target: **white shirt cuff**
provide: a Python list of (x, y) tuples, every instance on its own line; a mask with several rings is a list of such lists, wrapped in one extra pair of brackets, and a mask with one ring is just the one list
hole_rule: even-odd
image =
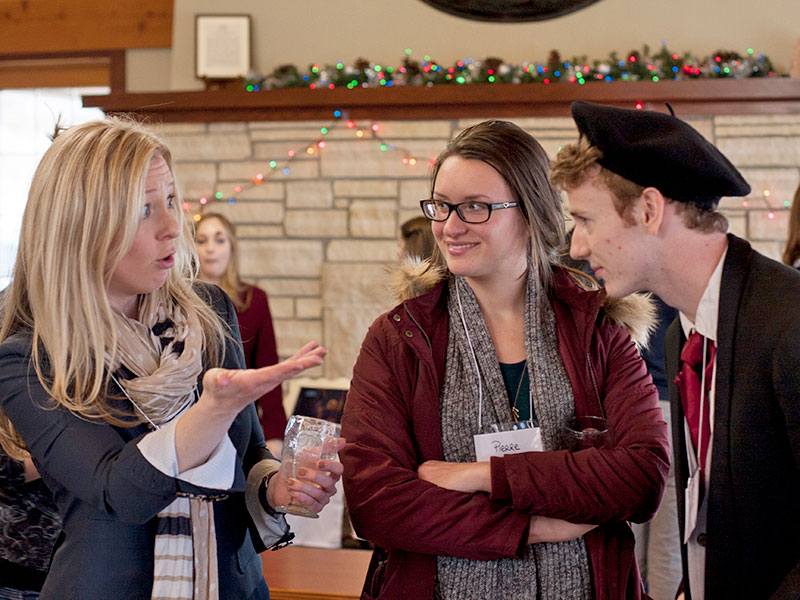
[(175, 429), (179, 418), (175, 418), (158, 429), (147, 434), (138, 442), (137, 447), (148, 462), (161, 472), (168, 476), (173, 477), (199, 487), (223, 490), (228, 490), (233, 484), (235, 471), (236, 451), (227, 433), (206, 462), (179, 474), (177, 455), (175, 447)]

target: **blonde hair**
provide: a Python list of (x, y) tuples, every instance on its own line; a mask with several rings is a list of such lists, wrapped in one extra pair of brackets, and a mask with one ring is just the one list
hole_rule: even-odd
[(783, 256), (783, 262), (788, 265), (793, 266), (795, 262), (800, 256), (800, 186), (795, 193), (789, 217), (788, 236)]
[[(564, 216), (560, 199), (550, 182), (548, 176), (550, 163), (545, 151), (534, 137), (513, 123), (505, 121), (485, 121), (464, 130), (453, 139), (437, 158), (433, 166), (430, 191), (433, 197), (438, 172), (444, 162), (453, 155), (464, 159), (482, 161), (496, 170), (508, 185), (521, 213), (529, 235), (527, 260), (541, 289), (547, 291), (552, 283), (554, 266), (560, 264), (558, 250), (564, 244), (565, 234)], [(447, 270), (446, 262), (437, 247), (434, 251), (431, 268)]]
[(221, 287), (231, 298), (237, 310), (243, 311), (248, 308), (252, 300), (252, 286), (242, 281), (239, 270), (238, 259), (238, 244), (235, 231), (235, 226), (225, 217), (218, 213), (207, 213), (202, 215), (197, 219), (194, 231), (195, 241), (200, 224), (207, 220), (216, 219), (222, 224), (231, 246), (230, 257), (222, 277)]
[[(550, 178), (554, 185), (565, 190), (577, 187), (596, 175), (611, 193), (614, 206), (621, 218), (628, 224), (634, 224), (631, 212), (636, 200), (640, 197), (645, 188), (605, 168), (598, 162), (603, 156), (602, 151), (591, 144), (585, 137), (581, 137), (577, 143), (564, 146), (559, 152), (551, 170)], [(728, 220), (723, 214), (711, 209), (701, 208), (689, 203), (676, 201), (665, 197), (666, 201), (675, 205), (677, 214), (681, 215), (687, 228), (708, 232), (726, 232), (728, 228)]]
[[(34, 173), (24, 214), (12, 282), (5, 294), (0, 343), (22, 329), (32, 333), (32, 359), (38, 380), (52, 400), (53, 407), (62, 406), (83, 419), (101, 419), (114, 425), (127, 426), (139, 421), (133, 415), (111, 407), (105, 395), (109, 380), (105, 365), (115, 362), (118, 333), (106, 290), (113, 273), (133, 243), (144, 210), (145, 182), (152, 159), (161, 156), (172, 171), (172, 156), (167, 146), (157, 135), (133, 121), (111, 118), (70, 128), (56, 137)], [(206, 359), (212, 366), (223, 359), (226, 330), (214, 312), (191, 288), (197, 262), (190, 226), (182, 214), (176, 186), (175, 216), (183, 226), (182, 235), (175, 239), (175, 261), (164, 286), (153, 292), (165, 303), (174, 303), (197, 315), (201, 323)], [(0, 443), (9, 455), (24, 456), (24, 444), (5, 415), (0, 411)]]

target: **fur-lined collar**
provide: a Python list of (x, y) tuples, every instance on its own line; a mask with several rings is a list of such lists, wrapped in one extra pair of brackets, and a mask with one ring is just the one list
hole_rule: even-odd
[[(649, 294), (637, 293), (621, 298), (613, 298), (606, 296), (604, 290), (596, 292), (602, 295), (602, 308), (607, 319), (624, 327), (640, 350), (647, 348), (650, 336), (656, 326), (656, 307)], [(422, 295), (429, 291), (448, 275), (444, 268), (430, 267), (429, 259), (421, 261), (413, 257), (405, 260), (397, 267), (391, 270), (389, 285), (399, 303)], [(590, 291), (585, 282), (573, 276), (578, 286)]]

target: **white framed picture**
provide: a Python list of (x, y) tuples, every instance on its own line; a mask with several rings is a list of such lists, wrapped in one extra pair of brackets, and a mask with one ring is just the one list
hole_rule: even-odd
[(195, 40), (195, 49), (196, 77), (208, 79), (233, 79), (246, 76), (251, 66), (250, 15), (198, 15), (196, 17)]

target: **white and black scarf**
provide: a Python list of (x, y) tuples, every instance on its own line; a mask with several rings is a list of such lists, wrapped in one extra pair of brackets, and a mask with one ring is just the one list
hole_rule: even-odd
[[(119, 337), (116, 365), (108, 365), (112, 373), (121, 365), (134, 374), (134, 378), (117, 380), (143, 421), (157, 428), (175, 418), (190, 406), (194, 399), (197, 378), (202, 371), (202, 332), (197, 317), (176, 306), (164, 307), (153, 293), (140, 302), (138, 320), (116, 314)], [(155, 543), (152, 600), (218, 600), (218, 588), (217, 555), (213, 503), (185, 497), (178, 497), (158, 513)]]

